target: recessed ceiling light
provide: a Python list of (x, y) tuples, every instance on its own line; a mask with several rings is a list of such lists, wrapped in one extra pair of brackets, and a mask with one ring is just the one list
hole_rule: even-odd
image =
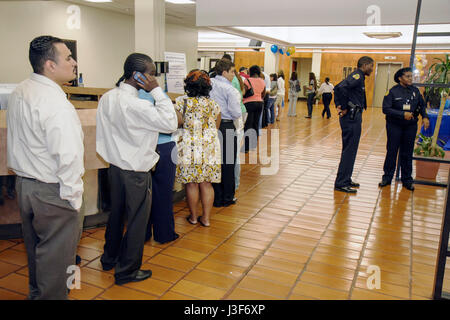
[(108, 2), (112, 2), (112, 0), (86, 0), (84, 1), (90, 2), (103, 3)]
[(402, 36), (402, 33), (400, 32), (363, 32), (364, 35), (371, 38), (382, 39), (380, 40), (394, 38)]
[(167, 2), (177, 4), (194, 4), (195, 2), (191, 0), (164, 0)]

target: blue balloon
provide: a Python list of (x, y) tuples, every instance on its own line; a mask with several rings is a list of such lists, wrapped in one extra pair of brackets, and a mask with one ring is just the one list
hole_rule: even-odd
[(274, 53), (276, 53), (278, 50), (278, 46), (276, 45), (272, 45), (271, 47), (271, 51)]
[(290, 54), (287, 50), (286, 55), (289, 56), (290, 56)]
[(280, 54), (284, 54), (284, 52), (282, 48), (280, 48), (279, 51)]

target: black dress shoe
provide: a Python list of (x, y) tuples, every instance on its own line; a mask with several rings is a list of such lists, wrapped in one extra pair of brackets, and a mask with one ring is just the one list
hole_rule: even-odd
[(218, 207), (223, 207), (223, 204), (217, 203), (214, 202), (213, 205), (215, 207), (220, 208)]
[(137, 282), (145, 280), (151, 277), (152, 273), (152, 271), (150, 270), (138, 270), (135, 276), (133, 277), (127, 277), (116, 279), (115, 282), (116, 285), (122, 285), (131, 282)]
[(236, 200), (230, 200), (232, 201), (225, 202), (223, 205), (223, 207), (227, 207), (236, 203)]
[(165, 244), (170, 242), (173, 241), (174, 241), (179, 238), (179, 235), (176, 233), (174, 233), (173, 239), (166, 241), (160, 241), (154, 240), (157, 242), (161, 244)]
[(76, 255), (76, 260), (75, 264), (78, 265), (82, 264), (81, 263), (81, 257), (78, 255)]
[(412, 184), (414, 183), (406, 183), (402, 185), (407, 189), (411, 191), (414, 191), (415, 189), (414, 185)]
[(357, 190), (353, 189), (349, 186), (345, 186), (347, 187), (335, 187), (335, 190), (338, 191), (349, 193), (357, 193)]
[(360, 184), (356, 182), (351, 181), (350, 186), (350, 187), (355, 188), (359, 188), (360, 186)]
[(391, 181), (383, 180), (379, 183), (379, 187), (384, 187), (388, 185), (391, 185)]

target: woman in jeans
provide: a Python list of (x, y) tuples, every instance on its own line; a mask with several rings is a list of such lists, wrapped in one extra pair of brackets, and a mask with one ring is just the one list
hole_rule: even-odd
[(297, 77), (297, 73), (296, 72), (292, 72), (289, 82), (290, 87), (289, 88), (289, 105), (288, 114), (289, 118), (291, 116), (296, 117), (296, 108), (298, 97), (297, 85), (300, 86), (300, 84)]
[(318, 92), (319, 97), (321, 94), (322, 96), (324, 107), (324, 108), (322, 112), (322, 117), (323, 119), (325, 112), (327, 115), (327, 119), (331, 118), (331, 114), (329, 106), (331, 101), (332, 101), (332, 94), (334, 87), (329, 81), (330, 80), (327, 76), (327, 78), (325, 78), (325, 82), (321, 84), (321, 85)]
[[(255, 65), (249, 68), (250, 78), (245, 80), (244, 83), (246, 87), (246, 91), (253, 87), (254, 94), (251, 96), (243, 99), (244, 104), (248, 115), (244, 126), (245, 136), (244, 138), (245, 140), (244, 150), (246, 154), (250, 149), (255, 149), (257, 140), (259, 123), (260, 116), (263, 108), (263, 101), (266, 90), (265, 82), (261, 77), (261, 71), (259, 66)], [(248, 130), (255, 130), (251, 131)]]
[(317, 83), (315, 75), (312, 71), (309, 74), (309, 86), (307, 89), (307, 99), (308, 115), (304, 117), (307, 118), (311, 118), (312, 116), (313, 109), (314, 99), (316, 92), (317, 87)]
[(281, 69), (278, 73), (277, 82), (278, 89), (277, 93), (277, 97), (275, 103), (276, 117), (276, 121), (280, 121), (281, 113), (282, 115), (283, 102), (285, 95), (285, 88), (284, 73)]
[(271, 124), (275, 123), (275, 114), (274, 107), (277, 96), (278, 87), (277, 84), (277, 75), (277, 73), (270, 74), (271, 85), (271, 89), (269, 94), (268, 107), (269, 112), (268, 113), (268, 118), (267, 122)]

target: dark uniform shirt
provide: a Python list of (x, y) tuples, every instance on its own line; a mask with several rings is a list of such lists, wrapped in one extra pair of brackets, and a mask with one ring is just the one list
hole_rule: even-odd
[[(426, 111), (426, 106), (423, 98), (418, 88), (413, 86), (404, 87), (398, 83), (389, 90), (383, 100), (383, 105), (382, 109), (384, 114), (386, 114), (386, 120), (389, 122), (394, 122), (401, 125), (406, 125), (415, 123), (418, 119), (418, 113), (424, 118), (428, 118)], [(413, 120), (406, 120), (404, 117), (405, 112), (412, 112), (415, 116)]]
[(335, 96), (335, 106), (341, 106), (341, 109), (344, 110), (349, 108), (348, 103), (350, 101), (361, 108), (367, 109), (365, 90), (365, 75), (359, 68), (357, 70), (353, 72), (345, 79), (335, 86), (334, 90)]

